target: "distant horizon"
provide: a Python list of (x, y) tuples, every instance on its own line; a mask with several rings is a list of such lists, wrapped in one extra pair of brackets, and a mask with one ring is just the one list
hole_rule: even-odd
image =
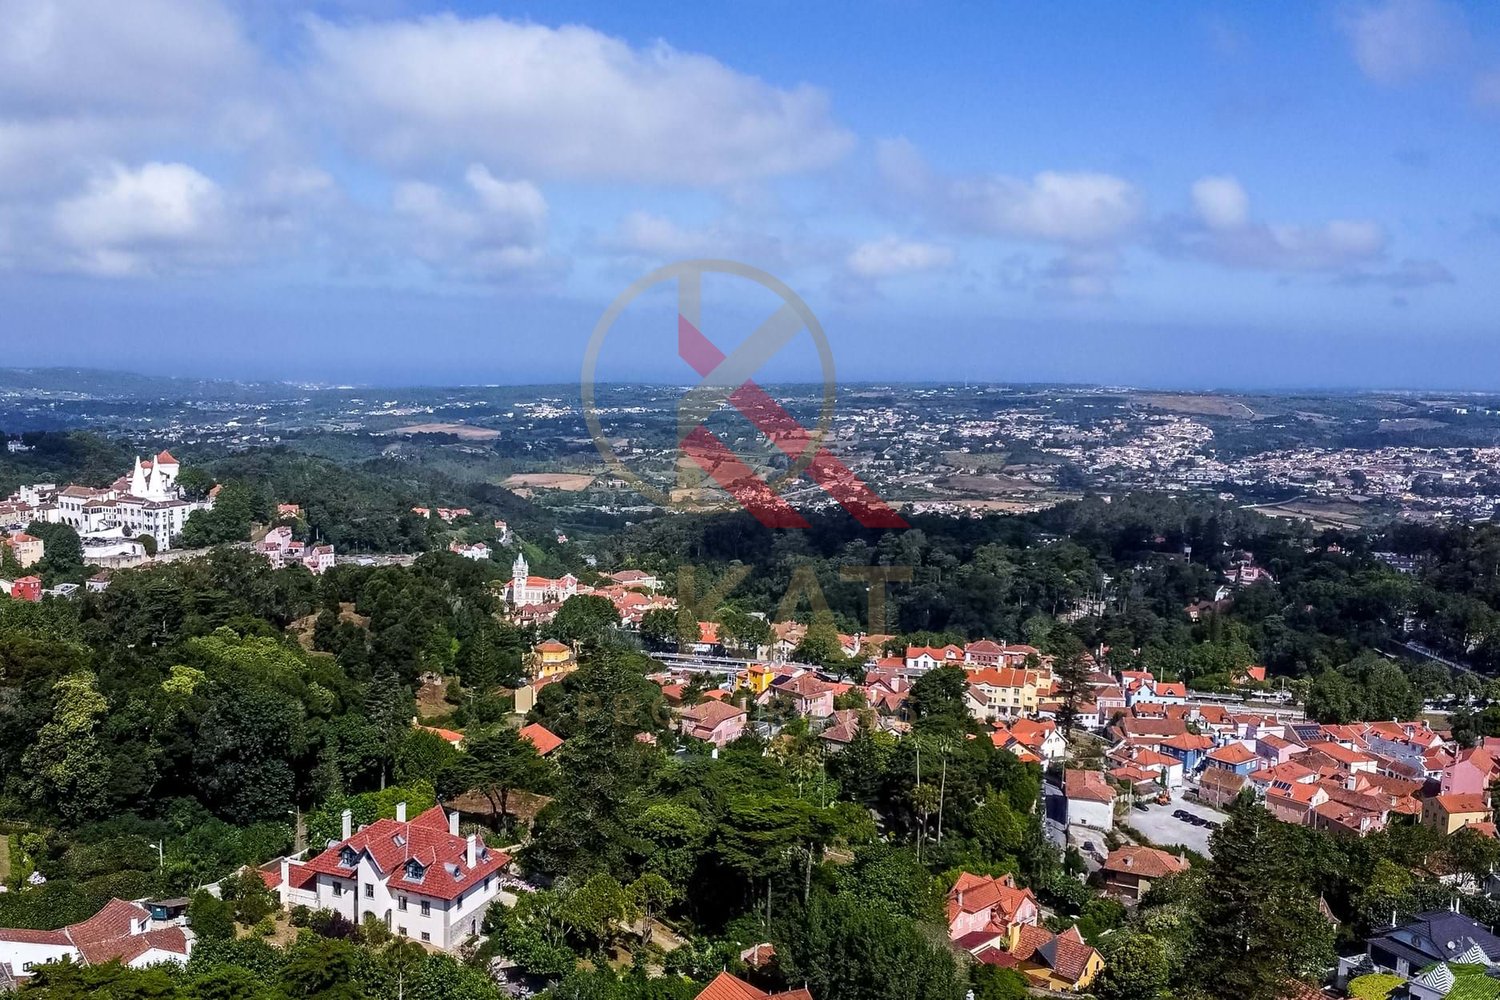
[[(838, 388), (888, 387), (1058, 389), (1220, 395), (1374, 395), (1443, 394), (1471, 396), (1500, 396), (1500, 389), (1423, 386), (1242, 385), (1151, 384), (1086, 381), (1033, 380), (852, 378), (838, 381)], [(305, 387), (315, 391), (359, 390), (524, 388), (577, 390), (580, 382), (564, 380), (484, 380), (468, 382), (443, 380), (377, 381), (347, 381), (283, 377), (237, 378), (205, 373), (149, 373), (129, 368), (65, 365), (0, 365), (0, 374), (29, 372), (123, 377), (164, 381), (196, 381), (248, 387), (261, 386)], [(695, 383), (683, 380), (641, 379), (598, 380), (598, 386), (656, 388), (689, 387)], [(800, 389), (821, 387), (819, 380), (790, 378), (765, 381), (764, 386)], [(21, 391), (17, 387), (0, 391)]]

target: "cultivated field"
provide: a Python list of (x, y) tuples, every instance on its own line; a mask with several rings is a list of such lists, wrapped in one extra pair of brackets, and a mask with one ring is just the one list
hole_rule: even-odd
[(492, 440), (500, 436), (500, 432), (497, 430), (458, 423), (425, 423), (409, 425), (393, 429), (390, 433), (407, 435), (426, 434), (450, 434), (465, 440), (477, 441)]
[(593, 483), (595, 476), (587, 474), (544, 473), (522, 473), (510, 475), (501, 484), (513, 490), (530, 489), (550, 489), (574, 492), (586, 489)]

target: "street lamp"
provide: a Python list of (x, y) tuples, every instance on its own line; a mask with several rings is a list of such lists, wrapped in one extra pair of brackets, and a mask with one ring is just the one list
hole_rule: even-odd
[(159, 874), (164, 872), (164, 837), (163, 841), (151, 843), (149, 846), (154, 848), (158, 851), (159, 859)]

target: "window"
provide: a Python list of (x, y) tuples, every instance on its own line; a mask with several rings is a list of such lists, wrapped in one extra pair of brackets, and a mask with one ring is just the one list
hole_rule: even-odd
[(398, 926), (398, 934), (402, 937), (409, 937), (408, 929), (404, 926)]
[(400, 896), (398, 899), (398, 909), (403, 912), (407, 910), (408, 906), (408, 898), (404, 896)]
[(374, 894), (373, 889), (373, 884), (364, 884), (364, 896), (367, 898), (373, 898)]
[(333, 890), (333, 896), (343, 896), (344, 887), (341, 882), (335, 881), (332, 886)]
[(423, 900), (420, 904), (420, 911), (422, 916), (430, 916), (431, 910), (431, 905), (429, 901)]
[(431, 942), (431, 936), (429, 932), (423, 931), (421, 934), (421, 940), (425, 942)]
[(491, 877), (486, 877), (483, 884), (483, 891), (488, 892), (491, 885)]

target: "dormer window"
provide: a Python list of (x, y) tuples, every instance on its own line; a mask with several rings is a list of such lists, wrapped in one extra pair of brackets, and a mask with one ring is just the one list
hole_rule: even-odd
[(396, 834), (391, 838), (394, 844), (399, 847), (404, 847), (407, 842), (406, 838), (400, 834)]
[(342, 850), (340, 856), (340, 863), (342, 867), (349, 868), (353, 868), (357, 866), (358, 860), (358, 856), (354, 849), (346, 846)]
[(410, 881), (421, 882), (425, 875), (425, 868), (421, 863), (413, 859), (406, 862), (405, 867), (405, 877)]

